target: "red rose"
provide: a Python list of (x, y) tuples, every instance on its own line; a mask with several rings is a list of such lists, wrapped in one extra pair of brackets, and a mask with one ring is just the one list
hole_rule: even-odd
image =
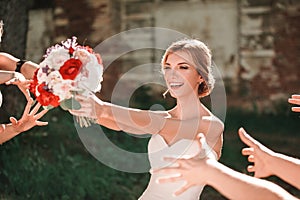
[(79, 73), (81, 69), (82, 65), (82, 62), (78, 59), (70, 58), (70, 59), (66, 61), (63, 65), (63, 66), (60, 67), (59, 71), (63, 78), (63, 79), (67, 79), (74, 80)]
[(59, 97), (50, 92), (46, 90), (46, 86), (45, 83), (43, 83), (39, 85), (37, 89), (40, 94), (40, 95), (36, 98), (39, 103), (43, 106), (47, 106), (51, 105), (51, 106), (55, 107), (59, 106)]
[(74, 50), (71, 46), (69, 49), (69, 54), (72, 55), (74, 51)]
[(29, 88), (30, 92), (32, 92), (36, 97), (36, 87), (38, 84), (37, 74), (39, 69), (36, 69), (34, 73), (33, 80), (30, 84)]

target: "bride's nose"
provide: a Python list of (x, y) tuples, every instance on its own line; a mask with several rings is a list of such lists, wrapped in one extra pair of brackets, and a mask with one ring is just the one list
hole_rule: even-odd
[(172, 77), (178, 77), (178, 73), (176, 69), (171, 69), (171, 74), (170, 72), (171, 76)]

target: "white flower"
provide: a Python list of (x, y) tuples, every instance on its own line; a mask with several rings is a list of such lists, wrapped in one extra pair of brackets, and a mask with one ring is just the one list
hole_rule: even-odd
[(89, 59), (90, 61), (85, 65), (84, 65), (82, 70), (80, 74), (76, 79), (77, 82), (79, 87), (85, 90), (96, 92), (100, 91), (101, 87), (101, 83), (103, 79), (102, 77), (103, 73), (103, 66), (100, 64), (99, 64), (97, 59), (95, 55), (93, 54), (89, 54)]
[(43, 71), (43, 67), (40, 67), (37, 74), (38, 83), (40, 84), (41, 83), (46, 82), (47, 78), (47, 73), (44, 73)]
[(69, 51), (66, 49), (62, 48), (58, 48), (56, 49), (52, 49), (50, 54), (47, 56), (43, 62), (49, 66), (51, 68), (55, 70), (59, 70), (60, 68), (64, 63), (66, 61), (69, 59), (70, 59)]
[(66, 80), (62, 78), (61, 74), (57, 71), (52, 71), (47, 77), (46, 83), (48, 86), (53, 92), (53, 94), (58, 95), (61, 100), (68, 99), (72, 97), (72, 93), (71, 92), (74, 87), (73, 80)]
[(85, 49), (77, 48), (76, 52), (75, 50), (74, 53), (75, 57), (76, 57), (81, 61), (83, 65), (86, 65), (89, 61), (90, 63), (90, 53), (86, 50)]

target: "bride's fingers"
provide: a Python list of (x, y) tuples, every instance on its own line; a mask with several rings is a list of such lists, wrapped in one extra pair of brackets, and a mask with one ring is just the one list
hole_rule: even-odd
[(79, 110), (68, 110), (71, 114), (77, 116), (79, 116), (83, 113)]
[(77, 95), (76, 94), (75, 99), (80, 102), (82, 101), (83, 102), (89, 101), (92, 101), (92, 97), (91, 96)]
[(94, 113), (92, 109), (81, 109), (79, 110), (69, 110), (69, 112), (73, 115), (78, 116), (89, 117), (94, 118)]
[(76, 100), (81, 101), (82, 101), (86, 100), (86, 97), (82, 95), (76, 95), (75, 98)]
[(87, 102), (84, 101), (80, 102), (79, 102), (81, 106), (82, 110), (84, 108), (89, 108), (93, 107), (93, 104), (91, 102)]

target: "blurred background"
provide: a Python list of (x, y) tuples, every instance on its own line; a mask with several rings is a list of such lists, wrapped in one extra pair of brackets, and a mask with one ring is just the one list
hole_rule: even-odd
[[(212, 51), (214, 61), (221, 73), (226, 90), (226, 98), (227, 107), (224, 136), (224, 146), (221, 162), (241, 172), (246, 173), (247, 160), (240, 153), (243, 146), (237, 135), (238, 127), (243, 126), (253, 136), (272, 149), (296, 157), (300, 157), (300, 121), (299, 114), (291, 112), (287, 99), (293, 94), (300, 93), (300, 24), (300, 1), (294, 0), (115, 0), (0, 0), (0, 18), (4, 23), (4, 32), (0, 49), (17, 57), (39, 63), (48, 47), (74, 36), (78, 37), (78, 43), (95, 47), (102, 42), (123, 31), (146, 27), (159, 27), (174, 30), (205, 42)], [(135, 174), (117, 171), (108, 167), (97, 160), (86, 150), (78, 135), (71, 115), (58, 108), (50, 110), (43, 119), (50, 122), (47, 127), (37, 127), (3, 144), (0, 150), (0, 199), (137, 199), (146, 187), (149, 177), (148, 173)], [(152, 63), (159, 63), (163, 50), (147, 48), (133, 51), (119, 57), (112, 62), (106, 65), (106, 60), (114, 56), (113, 46), (105, 52), (99, 52), (103, 55), (105, 71), (100, 98), (111, 102), (112, 92), (121, 76), (136, 66)], [(129, 107), (145, 109), (153, 108), (153, 105), (160, 105), (164, 109), (170, 109), (175, 103), (171, 97), (163, 98), (162, 94), (166, 88), (161, 85), (148, 83), (136, 88), (135, 82), (151, 77), (159, 76), (158, 71), (150, 67), (144, 69), (143, 73), (129, 75), (122, 86), (124, 94), (128, 91), (135, 89), (129, 101)], [(1, 123), (7, 123), (10, 116), (20, 117), (26, 101), (16, 87), (0, 85), (4, 100), (0, 112)], [(121, 148), (134, 152), (146, 152), (148, 138), (136, 138), (127, 134), (104, 129), (107, 137)], [(168, 36), (158, 35), (151, 31), (130, 34), (125, 45), (138, 44), (142, 46), (153, 46)], [(207, 185), (200, 199), (226, 199)], [(269, 180), (277, 183), (300, 198), (300, 191), (273, 176)], [(209, 97), (202, 101), (210, 108)]]

